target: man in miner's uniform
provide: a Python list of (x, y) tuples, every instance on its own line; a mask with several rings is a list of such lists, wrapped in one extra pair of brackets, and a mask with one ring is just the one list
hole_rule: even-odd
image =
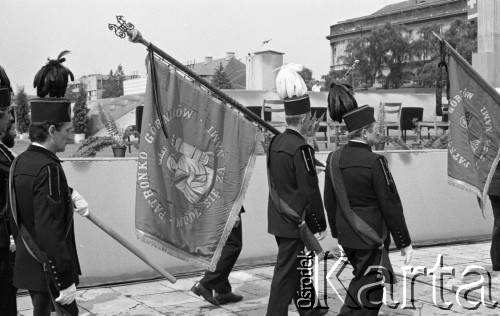
[(14, 154), (9, 150), (14, 146), (15, 140), (15, 135), (14, 120), (10, 106), (12, 89), (10, 85), (10, 82), (4, 69), (0, 65), (0, 307), (1, 315), (10, 316), (17, 316), (16, 297), (17, 290), (12, 284), (12, 273), (11, 262), (13, 261), (15, 250), (15, 245), (12, 238), (9, 223), (9, 218), (7, 210), (7, 181), (11, 164), (14, 159)]
[[(338, 315), (378, 315), (382, 300), (384, 282), (391, 284), (396, 282), (387, 251), (390, 244), (389, 231), (405, 259), (404, 265), (409, 265), (413, 251), (403, 212), (403, 207), (385, 157), (372, 152), (371, 147), (377, 143), (379, 136), (375, 126), (374, 109), (367, 105), (350, 110), (343, 116), (349, 135), (349, 143), (329, 155), (327, 162), (325, 178), (324, 201), (333, 238), (338, 240), (353, 267), (354, 276), (349, 285), (345, 301)], [(339, 113), (334, 108), (329, 113)], [(375, 266), (375, 271), (369, 268)]]
[[(276, 78), (277, 91), (284, 103), (287, 128), (283, 133), (274, 137), (269, 145), (267, 166), (270, 191), (268, 202), (268, 232), (274, 236), (278, 245), (278, 254), (273, 276), (267, 312), (267, 316), (278, 316), (287, 315), (289, 306), (293, 297), (300, 315), (325, 315), (329, 309), (311, 309), (314, 304), (314, 294), (312, 300), (312, 306), (301, 306), (297, 303), (300, 290), (300, 279), (298, 255), (304, 250), (304, 243), (301, 237), (298, 225), (307, 225), (312, 233), (323, 233), (326, 229), (326, 219), (319, 188), (313, 148), (303, 138), (308, 128), (311, 118), (309, 97), (306, 93), (307, 89), (304, 82), (297, 72), (303, 67), (288, 64), (282, 66)], [(303, 220), (298, 224), (290, 218), (284, 208), (296, 213)]]
[[(55, 153), (65, 151), (66, 142), (72, 131), (70, 101), (62, 98), (66, 90), (68, 74), (72, 73), (61, 64), (64, 60), (65, 51), (55, 60), (50, 60), (36, 75), (35, 84), (39, 98), (31, 100), (31, 124), (29, 130), (31, 145), (13, 161), (9, 179), (9, 201), (11, 212), (11, 225), (15, 238), (17, 249), (14, 270), (14, 286), (28, 291), (33, 303), (33, 315), (48, 316), (53, 311), (65, 310), (70, 315), (78, 315), (78, 308), (75, 300), (76, 286), (79, 282), (80, 269), (75, 241), (73, 217), (74, 210), (84, 217), (89, 214), (87, 202), (74, 190), (69, 187), (61, 163)], [(43, 98), (48, 94), (50, 98)]]

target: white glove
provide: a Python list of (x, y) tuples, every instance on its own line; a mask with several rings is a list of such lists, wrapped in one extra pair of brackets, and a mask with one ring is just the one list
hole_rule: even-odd
[(240, 225), (241, 219), (240, 214), (237, 218), (237, 219), (234, 225), (234, 228), (236, 228)]
[(9, 249), (11, 252), (15, 252), (16, 251), (16, 247), (14, 239), (12, 235), (10, 235), (10, 244)]
[(84, 217), (89, 216), (90, 212), (88, 208), (88, 202), (75, 190), (73, 190), (72, 196), (72, 200), (75, 206), (75, 211), (80, 215)]
[(412, 247), (412, 245), (410, 245), (402, 249), (401, 250), (401, 255), (404, 256), (405, 256), (404, 266), (408, 266), (410, 263), (412, 259), (414, 251)]
[(67, 305), (71, 303), (75, 300), (76, 294), (76, 288), (75, 284), (72, 284), (72, 285), (65, 289), (60, 291), (60, 293), (59, 297), (54, 300), (62, 305)]
[(319, 162), (323, 165), (315, 165), (316, 172), (318, 175), (322, 172), (325, 171), (326, 162), (325, 161), (321, 161)]
[(338, 242), (338, 238), (333, 238), (334, 241), (337, 246), (337, 249), (334, 249), (334, 250), (338, 255), (343, 256), (345, 253), (342, 247)]
[(323, 240), (326, 236), (326, 231), (322, 231), (320, 232), (315, 234), (315, 236), (319, 242), (320, 241)]

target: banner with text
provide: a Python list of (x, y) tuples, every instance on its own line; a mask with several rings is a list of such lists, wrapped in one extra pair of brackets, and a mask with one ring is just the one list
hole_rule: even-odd
[(450, 86), (449, 115), (450, 131), (451, 140), (448, 146), (448, 169), (449, 183), (453, 185), (471, 192), (477, 195), (483, 211), (488, 188), (499, 159), (500, 133), (500, 96), (495, 89), (482, 78), (449, 44), (445, 42), (449, 53), (449, 64), (448, 62)]
[[(149, 70), (146, 92), (138, 164), (136, 198), (136, 230), (138, 238), (174, 256), (213, 271), (229, 234), (237, 220), (253, 168), (257, 144), (260, 139), (260, 130), (256, 125), (246, 120), (243, 116), (212, 96), (197, 84), (185, 78), (163, 62), (156, 59), (149, 61)], [(160, 112), (168, 137), (164, 134)], [(158, 100), (158, 108), (154, 103)]]

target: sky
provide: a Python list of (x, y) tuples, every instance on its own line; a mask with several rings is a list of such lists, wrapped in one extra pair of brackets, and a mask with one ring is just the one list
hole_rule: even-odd
[[(0, 0), (0, 65), (5, 68), (14, 90), (19, 86), (24, 86), (28, 94), (35, 94), (32, 84), (34, 75), (47, 61), (47, 57), (54, 58), (63, 50), (71, 50), (64, 64), (73, 72), (76, 78), (95, 73), (107, 74), (121, 64), (126, 74), (138, 73), (141, 77), (146, 75), (145, 63), (146, 47), (118, 37), (108, 29), (108, 23), (116, 24), (116, 15), (121, 15), (139, 30), (145, 38), (182, 63), (192, 60), (202, 62), (207, 55), (216, 59), (225, 57), (227, 52), (235, 52), (237, 58), (244, 62), (246, 54), (265, 49), (272, 49), (285, 53), (284, 62), (300, 63), (313, 71), (313, 77), (318, 79), (329, 71), (331, 54), (328, 39), (330, 26), (344, 20), (369, 15), (385, 6), (402, 0), (360, 0), (356, 1), (332, 0), (169, 0)], [(263, 46), (262, 42), (270, 39), (269, 43)]]

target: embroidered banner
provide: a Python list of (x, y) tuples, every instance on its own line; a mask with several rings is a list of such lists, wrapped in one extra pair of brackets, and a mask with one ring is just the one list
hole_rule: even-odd
[[(209, 95), (207, 91), (184, 77), (167, 65), (156, 59), (149, 61), (150, 69), (147, 83), (138, 163), (136, 197), (136, 230), (138, 238), (174, 256), (213, 271), (229, 234), (235, 223), (243, 203), (245, 192), (253, 169), (257, 144), (260, 139), (260, 130), (241, 115), (222, 102)], [(155, 93), (158, 101), (158, 108), (161, 113), (168, 137), (165, 136), (155, 103)], [(155, 82), (157, 88), (153, 89)]]
[(477, 195), (482, 210), (484, 210), (484, 204), (491, 179), (499, 160), (500, 132), (500, 96), (493, 87), (484, 80), (449, 44), (445, 42), (450, 53), (448, 66), (449, 70), (450, 89), (449, 112), (450, 132), (451, 140), (448, 146), (448, 175), (450, 184), (471, 192)]

